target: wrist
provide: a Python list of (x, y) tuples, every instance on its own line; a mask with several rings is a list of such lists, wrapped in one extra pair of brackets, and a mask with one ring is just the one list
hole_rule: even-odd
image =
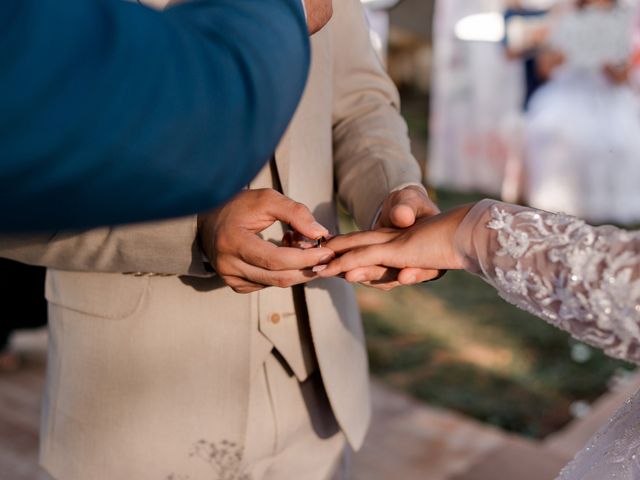
[(213, 235), (214, 227), (212, 223), (214, 220), (214, 212), (208, 212), (206, 213), (198, 214), (197, 219), (197, 239), (198, 245), (204, 257), (210, 262), (215, 257), (212, 255)]
[(447, 245), (449, 245), (451, 250), (449, 254), (451, 265), (452, 266), (448, 269), (455, 270), (465, 269), (467, 265), (468, 252), (469, 248), (461, 248), (461, 246), (471, 245), (470, 238), (465, 239), (470, 241), (461, 242), (459, 240), (460, 227), (475, 204), (468, 204), (456, 208), (450, 213), (451, 217), (449, 224), (449, 229), (447, 233)]
[(487, 215), (493, 205), (497, 203), (497, 201), (486, 199), (473, 204), (465, 205), (465, 215), (461, 218), (457, 228), (454, 234), (453, 244), (456, 256), (462, 268), (472, 273), (480, 273), (480, 268), (477, 249), (478, 237), (477, 226), (486, 224), (488, 220)]

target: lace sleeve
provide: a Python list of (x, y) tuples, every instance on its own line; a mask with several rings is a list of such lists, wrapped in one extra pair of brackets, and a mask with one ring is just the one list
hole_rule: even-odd
[(504, 299), (570, 333), (579, 340), (601, 349), (611, 356), (640, 363), (640, 232), (630, 232), (609, 226), (593, 227), (578, 219), (566, 215), (549, 213), (488, 200), (484, 200), (472, 208), (456, 232), (456, 248), (465, 256), (467, 269), (481, 276), (498, 290)]

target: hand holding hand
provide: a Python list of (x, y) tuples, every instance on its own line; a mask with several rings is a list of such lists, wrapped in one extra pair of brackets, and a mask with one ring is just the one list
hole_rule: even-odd
[(307, 282), (318, 277), (310, 268), (330, 261), (334, 256), (333, 251), (327, 248), (302, 249), (277, 246), (260, 238), (258, 234), (279, 220), (287, 224), (310, 239), (318, 239), (328, 235), (327, 229), (315, 221), (313, 216), (307, 207), (290, 199), (272, 189), (244, 190), (232, 200), (218, 209), (198, 216), (198, 225), (200, 244), (215, 270), (232, 289), (239, 293), (250, 293), (269, 286), (287, 287)]
[[(410, 186), (389, 194), (383, 203), (380, 215), (374, 227), (378, 229), (403, 229), (412, 226), (419, 219), (429, 218), (439, 213), (439, 209), (429, 198), (424, 188), (416, 186)], [(404, 278), (415, 278), (414, 284), (435, 279), (442, 274), (438, 270), (412, 268), (406, 272), (399, 272), (397, 268), (374, 264), (370, 264), (345, 273), (345, 279), (350, 282), (362, 284), (387, 291), (401, 285), (398, 278), (401, 273)], [(371, 236), (366, 239), (371, 240), (378, 236)]]
[(410, 186), (393, 192), (386, 197), (383, 203), (380, 215), (374, 227), (376, 228), (406, 228), (412, 226), (418, 218), (431, 217), (441, 212), (428, 196), (424, 188), (416, 186)]
[(447, 213), (428, 218), (419, 219), (414, 226), (403, 230), (384, 229), (370, 232), (363, 232), (332, 238), (326, 246), (343, 255), (333, 261), (320, 273), (320, 277), (334, 276), (347, 272), (357, 272), (372, 265), (380, 265), (390, 268), (401, 269), (397, 279), (398, 283), (404, 285), (416, 283), (415, 273), (416, 269), (437, 270), (460, 269), (464, 267), (463, 259), (454, 247), (454, 237), (459, 225), (472, 206), (466, 205), (455, 209)]

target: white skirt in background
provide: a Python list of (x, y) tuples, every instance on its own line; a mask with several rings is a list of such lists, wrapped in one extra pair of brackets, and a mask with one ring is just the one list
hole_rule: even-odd
[(531, 101), (526, 123), (526, 139), (527, 197), (531, 206), (551, 211), (562, 211), (597, 223), (608, 222), (631, 224), (640, 222), (640, 102), (636, 94), (627, 86), (614, 86), (600, 73), (562, 70), (535, 94)]

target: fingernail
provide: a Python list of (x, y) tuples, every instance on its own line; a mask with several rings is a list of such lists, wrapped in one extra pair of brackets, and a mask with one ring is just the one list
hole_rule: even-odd
[(326, 236), (329, 234), (329, 230), (318, 222), (313, 222), (311, 226), (317, 233), (317, 237)]
[(359, 275), (355, 275), (353, 278), (349, 279), (350, 282), (355, 283), (359, 283), (365, 280), (365, 276), (361, 274)]
[(320, 258), (320, 262), (328, 262), (334, 259), (334, 254), (328, 254)]
[(319, 273), (327, 269), (327, 265), (319, 265), (314, 267), (313, 266), (312, 271), (314, 273)]
[(405, 281), (410, 284), (415, 284), (417, 280), (416, 276), (411, 275), (407, 277), (406, 277)]

